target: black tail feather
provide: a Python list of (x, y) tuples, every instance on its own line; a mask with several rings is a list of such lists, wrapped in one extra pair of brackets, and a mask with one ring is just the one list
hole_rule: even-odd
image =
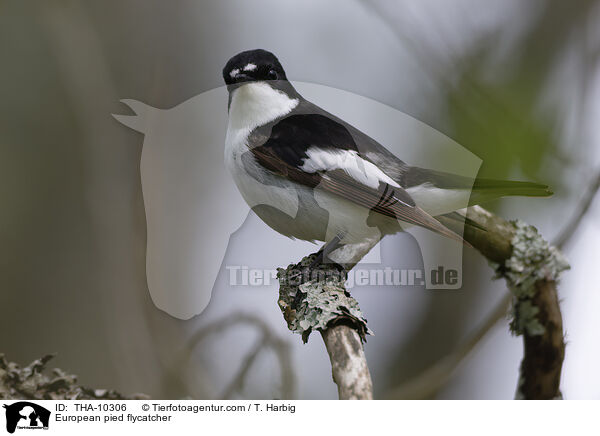
[(542, 197), (549, 196), (553, 194), (552, 190), (546, 185), (532, 182), (512, 181), (507, 181), (488, 179), (476, 179), (473, 185), (473, 191), (481, 191), (502, 193), (502, 196), (510, 195), (523, 196), (531, 196)]

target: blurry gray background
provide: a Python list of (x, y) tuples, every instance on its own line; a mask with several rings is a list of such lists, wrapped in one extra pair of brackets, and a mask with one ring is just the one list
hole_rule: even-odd
[[(125, 393), (144, 392), (158, 398), (220, 398), (281, 398), (280, 371), (294, 376), (294, 398), (336, 398), (328, 358), (318, 336), (305, 345), (286, 328), (276, 305), (277, 286), (250, 288), (228, 286), (227, 270), (221, 270), (208, 311), (188, 322), (172, 318), (154, 307), (147, 290), (145, 268), (146, 228), (139, 169), (143, 136), (118, 124), (109, 114), (127, 112), (118, 99), (131, 98), (165, 109), (222, 84), (220, 72), (225, 62), (238, 51), (260, 47), (276, 52), (291, 79), (330, 86), (373, 98), (431, 125), (483, 159), (481, 176), (530, 180), (550, 184), (557, 194), (549, 199), (508, 199), (487, 206), (507, 218), (520, 218), (538, 227), (549, 240), (564, 228), (599, 168), (600, 110), (600, 6), (597, 1), (388, 1), (133, 1), (0, 1), (0, 196), (0, 352), (23, 364), (47, 352), (59, 353), (54, 364), (78, 375), (84, 385), (117, 389)], [(491, 282), (491, 270), (476, 252), (465, 250), (462, 291), (426, 291), (415, 288), (364, 287), (353, 291), (376, 334), (365, 346), (377, 397), (384, 397), (457, 348), (485, 320), (506, 291), (502, 282)], [(559, 286), (568, 344), (562, 386), (565, 398), (600, 398), (598, 331), (599, 286), (594, 274), (599, 234), (595, 202), (565, 249), (573, 267)], [(447, 381), (420, 398), (511, 398), (515, 391), (522, 345), (501, 321), (483, 338)], [(227, 388), (262, 331), (255, 322), (205, 330), (216, 319), (230, 325), (249, 312), (266, 323), (277, 352), (260, 352), (243, 387)], [(231, 240), (225, 264), (245, 264), (256, 242), (278, 237), (252, 214)], [(306, 253), (291, 242), (285, 256), (263, 243), (259, 252), (265, 269), (280, 266)], [(382, 245), (383, 257), (393, 263), (399, 251), (414, 249), (414, 239), (401, 234)], [(190, 349), (195, 332), (205, 332), (205, 338)], [(226, 101), (214, 110), (226, 111)]]

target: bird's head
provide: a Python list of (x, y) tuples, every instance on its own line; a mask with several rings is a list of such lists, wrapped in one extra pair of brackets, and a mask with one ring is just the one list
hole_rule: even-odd
[(234, 56), (228, 61), (223, 70), (223, 78), (230, 91), (234, 88), (242, 85), (247, 82), (272, 82), (272, 84), (282, 81), (287, 81), (287, 77), (283, 68), (276, 56), (272, 53), (268, 51), (260, 49), (255, 49), (242, 52)]

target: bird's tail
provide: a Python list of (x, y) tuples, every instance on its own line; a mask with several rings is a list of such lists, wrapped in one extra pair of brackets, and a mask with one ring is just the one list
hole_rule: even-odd
[[(530, 182), (514, 181), (508, 181), (488, 179), (477, 179), (472, 186), (469, 202), (469, 206), (476, 205), (487, 201), (496, 199), (507, 196), (517, 196), (544, 197), (551, 196), (553, 193), (547, 185)], [(436, 220), (456, 234), (462, 234), (465, 226), (476, 228), (483, 231), (488, 231), (478, 223), (455, 211), (448, 213), (435, 216)]]
[(553, 193), (547, 185), (530, 182), (514, 181), (508, 181), (488, 179), (476, 179), (473, 185), (469, 202), (469, 206), (479, 204), (483, 202), (507, 196), (518, 196), (541, 197), (551, 196)]

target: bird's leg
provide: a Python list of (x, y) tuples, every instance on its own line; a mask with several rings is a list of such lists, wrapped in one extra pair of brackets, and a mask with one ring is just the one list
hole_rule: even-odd
[[(323, 245), (323, 246), (316, 254), (315, 259), (309, 264), (308, 269), (312, 270), (322, 265), (330, 265), (337, 269), (341, 272), (347, 269), (342, 265), (329, 258), (329, 254), (342, 246), (341, 241), (344, 235), (343, 234), (339, 234)], [(289, 278), (294, 278), (300, 275), (302, 272), (298, 272)]]
[(345, 267), (332, 260), (328, 255), (342, 246), (341, 241), (344, 235), (342, 234), (338, 234), (324, 245), (317, 253), (317, 255), (308, 268), (313, 269), (321, 265), (327, 264), (339, 270), (340, 272), (345, 271)]

